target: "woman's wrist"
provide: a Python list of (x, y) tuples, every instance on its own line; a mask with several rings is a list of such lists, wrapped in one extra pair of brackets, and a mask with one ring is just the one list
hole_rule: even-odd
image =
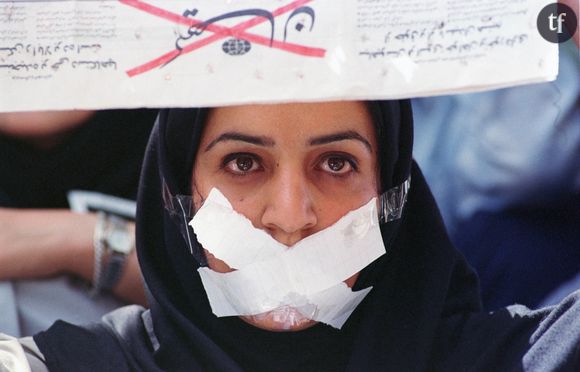
[(95, 219), (94, 215), (78, 215), (66, 210), (30, 210), (8, 209), (1, 208), (0, 213), (0, 245), (2, 249), (0, 253), (0, 264), (3, 268), (0, 278), (6, 279), (39, 278), (64, 273), (70, 273), (89, 279), (87, 275), (92, 272), (92, 232), (94, 228)]
[(96, 213), (83, 214), (79, 214), (71, 212), (66, 212), (70, 215), (64, 216), (61, 227), (64, 229), (58, 233), (61, 247), (60, 251), (57, 255), (63, 254), (65, 256), (60, 259), (62, 264), (61, 271), (78, 276), (88, 281), (92, 281), (94, 266), (94, 251), (93, 238), (97, 217)]
[(133, 224), (120, 217), (103, 212), (99, 212), (93, 238), (94, 252), (93, 285), (92, 294), (95, 295), (103, 291), (109, 291), (116, 287), (124, 272), (128, 255), (134, 250), (135, 242), (135, 238), (134, 229), (131, 228)]

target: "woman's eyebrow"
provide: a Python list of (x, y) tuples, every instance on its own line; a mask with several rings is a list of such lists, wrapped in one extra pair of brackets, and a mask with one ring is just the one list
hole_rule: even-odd
[(225, 132), (209, 143), (205, 148), (204, 152), (208, 151), (219, 142), (234, 141), (239, 141), (248, 143), (260, 146), (271, 147), (275, 145), (275, 141), (270, 138), (265, 136), (256, 136), (248, 135), (237, 132)]
[(316, 137), (310, 139), (308, 143), (310, 146), (317, 145), (321, 145), (339, 141), (350, 140), (355, 140), (359, 141), (364, 144), (368, 151), (372, 153), (372, 147), (369, 141), (364, 137), (357, 132), (353, 130), (329, 134)]

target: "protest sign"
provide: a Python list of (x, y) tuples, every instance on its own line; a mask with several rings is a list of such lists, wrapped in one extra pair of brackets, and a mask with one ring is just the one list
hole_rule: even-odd
[(41, 110), (47, 109), (209, 106), (259, 102), (310, 101), (336, 99), (368, 99), (412, 97), (480, 90), (527, 83), (553, 80), (557, 73), (557, 46), (542, 39), (536, 28), (536, 17), (546, 1), (530, 0), (505, 1), (415, 0), (345, 0), (340, 2), (327, 0), (149, 0), (5, 1), (0, 2), (0, 111)]

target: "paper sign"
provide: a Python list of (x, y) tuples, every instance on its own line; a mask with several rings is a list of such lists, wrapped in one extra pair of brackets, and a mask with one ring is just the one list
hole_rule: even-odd
[(146, 0), (10, 1), (0, 0), (0, 111), (38, 110), (43, 109), (215, 106), (242, 103), (347, 99), (400, 98), (478, 90), (554, 79), (557, 73), (557, 46), (543, 40), (536, 29), (536, 16), (547, 2), (537, 0), (479, 1), (441, 0), (333, 0)]

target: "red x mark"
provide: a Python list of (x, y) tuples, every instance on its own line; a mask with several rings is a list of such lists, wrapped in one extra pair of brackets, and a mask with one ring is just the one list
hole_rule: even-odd
[[(232, 37), (249, 41), (258, 44), (269, 46), (289, 52), (306, 56), (315, 57), (325, 57), (326, 49), (314, 48), (292, 43), (282, 42), (258, 35), (244, 32), (249, 28), (257, 25), (266, 21), (263, 17), (256, 16), (256, 17), (231, 27), (220, 26), (216, 24), (211, 24), (205, 29), (214, 33), (210, 36), (193, 42), (182, 49), (181, 51), (173, 50), (155, 59), (126, 71), (129, 77), (135, 76), (146, 72), (169, 62), (180, 55), (186, 54), (217, 41), (226, 37)], [(139, 0), (118, 0), (124, 4), (133, 7), (148, 13), (173, 22), (191, 26), (202, 23), (203, 21), (188, 18), (183, 16), (152, 5)], [(274, 18), (310, 2), (314, 0), (296, 0), (271, 12)]]

